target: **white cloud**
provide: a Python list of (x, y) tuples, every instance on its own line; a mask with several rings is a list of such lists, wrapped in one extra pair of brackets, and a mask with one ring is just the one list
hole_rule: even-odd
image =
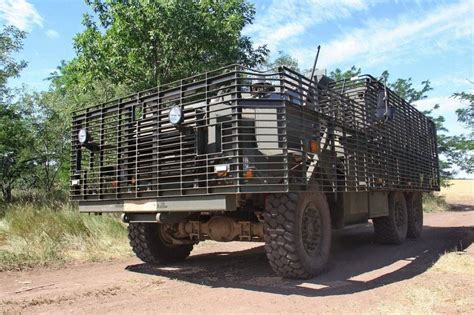
[(251, 35), (256, 45), (267, 44), (271, 51), (275, 52), (281, 43), (303, 34), (309, 28), (324, 21), (344, 18), (349, 16), (355, 11), (365, 10), (376, 1), (360, 0), (289, 0), (283, 1), (277, 0), (273, 0), (263, 15), (259, 16), (257, 21), (253, 25), (249, 25), (245, 30), (246, 33)]
[[(467, 73), (458, 72), (456, 73), (452, 73), (446, 74), (431, 80), (431, 85), (435, 90), (441, 87), (446, 87), (449, 83), (449, 87), (457, 91), (462, 91), (471, 90), (474, 86), (474, 81), (472, 81), (474, 78), (474, 69), (470, 72), (471, 76), (469, 78), (469, 68)], [(472, 65), (474, 68), (474, 63)]]
[(0, 0), (0, 18), (3, 20), (4, 24), (13, 25), (24, 31), (28, 31), (32, 29), (34, 25), (42, 27), (43, 25), (43, 19), (37, 11), (33, 5), (26, 0)]
[(52, 39), (59, 38), (59, 33), (56, 31), (52, 29), (48, 29), (45, 33), (48, 37)]
[[(349, 29), (343, 35), (321, 45), (326, 53), (321, 55), (320, 64), (324, 67), (358, 64), (371, 65), (380, 64), (388, 60), (395, 61), (411, 61), (414, 55), (419, 56), (434, 54), (438, 52), (459, 48), (452, 43), (456, 42), (459, 44), (460, 39), (465, 39), (465, 45), (472, 48), (474, 5), (474, 0), (468, 0), (446, 5), (442, 5), (428, 12), (419, 10), (408, 15), (401, 16), (396, 19), (387, 19), (371, 20), (362, 28)], [(291, 55), (299, 60), (304, 65), (310, 65), (312, 56), (314, 53), (312, 48), (300, 49), (295, 48), (288, 51)]]
[(416, 107), (420, 111), (432, 109), (434, 105), (439, 105), (439, 109), (436, 110), (436, 113), (440, 114), (453, 113), (455, 110), (467, 105), (467, 103), (458, 99), (452, 97), (442, 96), (437, 96), (435, 97), (431, 97), (421, 100), (417, 101), (413, 103)]
[(432, 116), (443, 116), (445, 119), (444, 127), (448, 129), (448, 135), (457, 135), (461, 134), (466, 133), (466, 128), (462, 124), (457, 121), (457, 117), (456, 110), (463, 107), (468, 106), (468, 102), (457, 99), (450, 96), (436, 96), (434, 97), (429, 97), (429, 98), (414, 102), (414, 106), (421, 111), (434, 109), (432, 108), (436, 105), (439, 105), (439, 109), (433, 110)]

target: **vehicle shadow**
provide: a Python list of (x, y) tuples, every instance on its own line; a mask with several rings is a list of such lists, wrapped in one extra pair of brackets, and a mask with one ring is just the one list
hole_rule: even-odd
[(474, 205), (470, 204), (464, 204), (456, 203), (454, 204), (450, 204), (449, 207), (449, 211), (461, 212), (468, 211), (474, 211)]
[(408, 240), (400, 246), (381, 245), (374, 242), (372, 226), (368, 224), (334, 232), (331, 258), (325, 273), (313, 279), (305, 280), (294, 280), (282, 279), (274, 274), (266, 259), (263, 246), (237, 252), (218, 252), (191, 256), (184, 262), (161, 267), (144, 264), (129, 265), (127, 271), (170, 278), (211, 287), (226, 288), (236, 288), (282, 295), (327, 296), (353, 293), (371, 289), (412, 278), (426, 271), (444, 253), (461, 247), (466, 249), (474, 240), (474, 227), (435, 227), (425, 226), (423, 236), (417, 240)]

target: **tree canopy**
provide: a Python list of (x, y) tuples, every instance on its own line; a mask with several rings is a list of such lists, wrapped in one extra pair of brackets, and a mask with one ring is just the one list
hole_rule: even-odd
[(30, 136), (27, 123), (22, 118), (22, 114), (19, 109), (12, 106), (6, 106), (0, 105), (0, 134), (0, 189), (6, 201), (10, 201), (12, 197), (12, 190), (15, 185), (27, 171), (31, 165), (33, 157), (30, 150), (31, 149), (32, 139)]
[(28, 134), (28, 127), (22, 115), (21, 109), (13, 101), (13, 97), (7, 83), (10, 78), (18, 77), (21, 71), (27, 65), (25, 61), (16, 61), (12, 55), (20, 50), (23, 46), (23, 40), (27, 34), (12, 26), (6, 26), (0, 33), (0, 139), (0, 190), (5, 200), (10, 201), (13, 188), (15, 184), (26, 170), (31, 159), (30, 149), (31, 139)]
[(125, 85), (134, 91), (148, 88), (232, 63), (240, 62), (251, 67), (263, 63), (268, 53), (266, 46), (253, 48), (250, 38), (241, 34), (244, 26), (253, 22), (255, 11), (253, 5), (244, 0), (217, 1), (209, 0), (198, 1), (188, 0), (167, 0), (147, 1), (143, 0), (123, 1), (85, 0), (94, 13), (84, 15), (83, 23), (86, 29), (74, 37), (74, 45), (77, 56), (63, 68), (63, 73), (68, 76), (68, 81), (73, 85), (81, 85), (88, 89), (93, 89), (95, 81), (105, 81), (115, 85)]
[(466, 127), (470, 130), (471, 134), (474, 134), (474, 94), (466, 92), (458, 92), (453, 94), (453, 97), (468, 103), (466, 107), (457, 109), (456, 112), (458, 121), (462, 123)]
[(465, 171), (468, 173), (474, 173), (474, 94), (467, 92), (458, 92), (453, 94), (453, 97), (468, 103), (466, 106), (456, 110), (457, 120), (466, 127), (467, 133), (451, 137), (449, 140), (449, 149), (447, 153), (453, 163), (459, 166), (460, 169)]
[(0, 102), (4, 102), (8, 92), (7, 85), (8, 79), (18, 77), (22, 69), (24, 69), (27, 65), (26, 61), (16, 61), (12, 55), (22, 49), (23, 45), (23, 41), (27, 34), (13, 26), (4, 26), (0, 33)]
[(298, 72), (300, 71), (299, 69), (298, 60), (294, 58), (288, 54), (284, 53), (281, 51), (278, 52), (278, 57), (276, 58), (272, 61), (267, 61), (264, 65), (268, 68), (277, 68), (283, 66), (285, 66), (293, 70)]
[[(429, 80), (421, 81), (421, 88), (417, 89), (413, 83), (412, 78), (405, 79), (399, 78), (394, 81), (395, 82), (390, 82), (390, 77), (389, 72), (385, 69), (378, 78), (388, 83), (386, 85), (401, 97), (410, 103), (423, 99), (427, 97), (427, 93), (432, 90), (431, 84)], [(334, 80), (338, 80), (349, 79), (361, 75), (362, 69), (355, 66), (353, 66), (349, 69), (344, 71), (338, 68), (330, 72), (329, 76)]]
[(337, 81), (345, 79), (349, 79), (353, 77), (357, 76), (361, 74), (361, 68), (357, 68), (356, 66), (353, 66), (349, 69), (344, 71), (338, 68), (337, 68), (329, 73), (329, 77)]

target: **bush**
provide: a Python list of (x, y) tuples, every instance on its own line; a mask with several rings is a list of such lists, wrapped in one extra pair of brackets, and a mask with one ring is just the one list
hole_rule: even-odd
[(440, 212), (445, 211), (449, 209), (449, 206), (445, 200), (444, 197), (435, 195), (432, 193), (427, 193), (423, 194), (423, 208), (424, 212)]
[(98, 216), (94, 215), (81, 214), (70, 205), (65, 204), (60, 208), (56, 209), (46, 206), (37, 206), (27, 203), (10, 206), (4, 210), (4, 216), (0, 220), (0, 270), (21, 269), (36, 266), (56, 265), (68, 262), (87, 261), (99, 261), (130, 256), (131, 252), (128, 245), (126, 227), (116, 217), (109, 215)]

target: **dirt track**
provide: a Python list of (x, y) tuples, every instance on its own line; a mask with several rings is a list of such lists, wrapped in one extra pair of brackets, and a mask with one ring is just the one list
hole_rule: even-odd
[[(202, 243), (187, 261), (167, 267), (154, 267), (143, 264), (135, 258), (107, 263), (72, 266), (56, 270), (45, 269), (22, 272), (0, 272), (0, 310), (7, 312), (58, 313), (70, 312), (79, 313), (140, 313), (144, 312), (187, 313), (266, 313), (387, 312), (393, 308), (392, 303), (413, 303), (410, 299), (400, 294), (411, 288), (435, 285), (450, 275), (440, 273), (426, 272), (441, 254), (456, 247), (467, 248), (474, 240), (474, 208), (461, 208), (454, 212), (426, 215), (424, 235), (417, 241), (408, 241), (400, 246), (384, 246), (373, 243), (372, 226), (360, 226), (335, 233), (331, 260), (328, 270), (324, 275), (309, 281), (282, 280), (274, 275), (268, 264), (261, 244), (233, 243)], [(455, 279), (447, 278), (456, 297), (474, 301), (474, 276), (460, 274)], [(460, 309), (455, 301), (433, 311), (474, 313), (474, 305), (470, 304)]]

